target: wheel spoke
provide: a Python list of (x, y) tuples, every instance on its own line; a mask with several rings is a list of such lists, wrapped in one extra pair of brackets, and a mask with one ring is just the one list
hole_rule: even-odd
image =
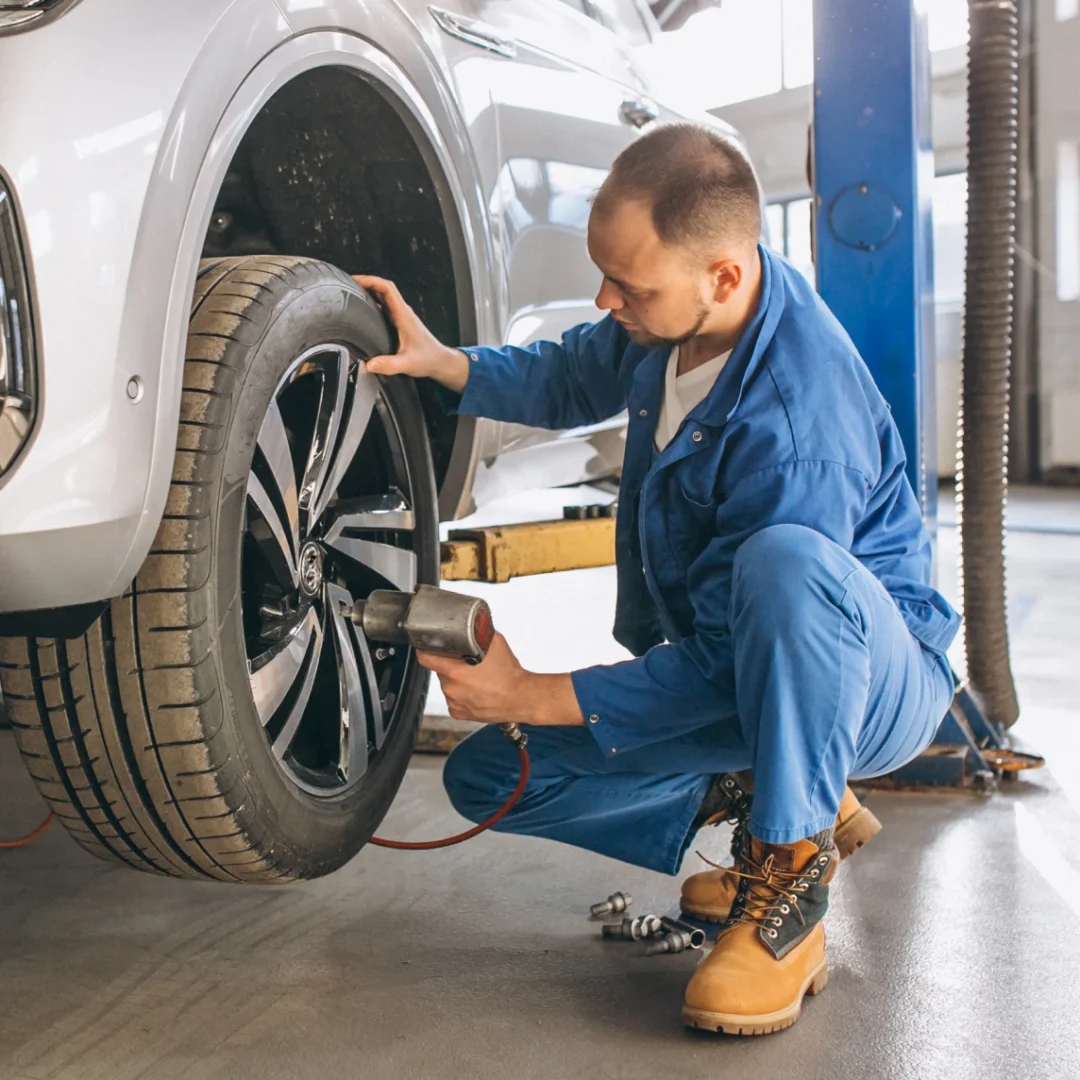
[(330, 347), (322, 355), (317, 366), (322, 372), (322, 382), (318, 409), (309, 453), (299, 493), (299, 505), (306, 510), (309, 530), (316, 518), (314, 511), (326, 480), (343, 419), (348, 387), (349, 353), (342, 347)]
[(419, 574), (416, 544), (426, 539), (413, 497), (412, 475), (401, 438), (399, 417), (352, 347), (334, 343), (313, 344), (289, 362), (264, 413), (247, 482), (240, 588), (252, 699), (276, 761), (297, 787), (318, 797), (334, 797), (364, 783), (373, 755), (386, 746), (397, 702), (416, 661), (407, 655), (390, 662), (343, 610), (378, 586), (413, 591)]
[(288, 717), (272, 744), (273, 751), (280, 759), (288, 751), (295, 737), (308, 705), (319, 666), (324, 639), (323, 628), (313, 608), (309, 612), (309, 617), (312, 621), (311, 644), (301, 687), (290, 709)]
[(325, 541), (335, 550), (371, 569), (399, 590), (412, 592), (417, 582), (417, 560), (414, 552), (385, 543), (340, 535), (331, 540), (328, 536)]
[(362, 630), (353, 623), (350, 627), (358, 649), (363, 670), (363, 674), (367, 688), (367, 695), (370, 708), (369, 713), (371, 720), (371, 733), (376, 750), (381, 748), (386, 736), (386, 719), (368, 641)]
[(403, 497), (396, 490), (384, 494), (341, 500), (336, 506), (332, 523), (327, 532), (326, 541), (331, 542), (341, 536), (343, 532), (352, 530), (387, 531), (412, 531), (415, 527), (415, 515)]
[[(248, 499), (248, 528), (266, 557), (279, 583), (286, 589), (296, 587), (298, 577), (295, 554), (277, 509), (257, 475), (252, 471), (248, 477), (247, 495)], [(251, 512), (252, 506), (256, 512), (254, 516)]]
[(304, 664), (314, 638), (316, 638), (316, 655), (321, 646), (321, 629), (313, 607), (267, 661), (254, 668), (249, 661), (250, 683), (257, 712), (264, 727), (270, 722), (293, 686)]
[(298, 498), (295, 471), (285, 426), (276, 399), (272, 399), (260, 430), (257, 443), (269, 468), (268, 484), (271, 478), (277, 490), (272, 492), (268, 488), (266, 493), (273, 496), (276, 503), (285, 509), (287, 533), (291, 541), (294, 559), (300, 548)]
[[(347, 418), (344, 423), (344, 431), (336, 449), (331, 448), (332, 460), (325, 480), (314, 499), (314, 507), (308, 519), (313, 522), (319, 519), (338, 488), (357, 450), (368, 427), (378, 396), (378, 385), (375, 377), (366, 373), (361, 366), (357, 373), (356, 381), (351, 391)], [(347, 359), (342, 365), (347, 372), (348, 366)]]
[(339, 687), (340, 710), (339, 771), (343, 779), (353, 781), (366, 770), (368, 758), (368, 742), (365, 704), (360, 674), (353, 642), (356, 638), (342, 613), (342, 607), (352, 607), (352, 596), (344, 589), (332, 583), (326, 583), (326, 604), (329, 620), (333, 623)]

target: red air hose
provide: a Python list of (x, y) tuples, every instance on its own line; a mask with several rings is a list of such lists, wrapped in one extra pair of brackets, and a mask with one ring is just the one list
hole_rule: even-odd
[(530, 773), (530, 762), (528, 753), (524, 745), (520, 744), (517, 747), (520, 757), (520, 775), (517, 785), (508, 799), (497, 811), (484, 821), (461, 833), (445, 838), (436, 840), (413, 842), (398, 841), (372, 837), (369, 843), (377, 846), (399, 850), (432, 850), (456, 845), (474, 837), (489, 829), (505, 817), (521, 797), (527, 785)]
[(0, 841), (0, 850), (8, 850), (21, 848), (29, 844), (35, 840), (47, 830), (54, 820), (54, 815), (50, 813), (46, 818), (36, 829), (24, 836), (15, 840), (7, 841)]

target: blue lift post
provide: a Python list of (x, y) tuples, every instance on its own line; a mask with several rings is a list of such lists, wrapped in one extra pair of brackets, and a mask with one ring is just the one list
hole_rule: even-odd
[[(907, 452), (908, 473), (936, 548), (937, 512), (933, 250), (930, 192), (934, 174), (930, 124), (930, 65), (924, 0), (814, 0), (815, 77), (812, 153), (816, 265), (819, 291), (852, 338), (891, 407)], [(987, 721), (962, 685), (932, 747), (891, 777), (900, 784), (966, 784), (993, 775), (996, 751), (1005, 747), (1005, 734)]]

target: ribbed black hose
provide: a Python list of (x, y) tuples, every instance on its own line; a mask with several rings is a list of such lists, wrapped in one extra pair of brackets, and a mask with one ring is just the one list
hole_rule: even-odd
[(957, 495), (961, 560), (961, 590), (965, 619), (967, 667), (970, 682), (988, 718), (1008, 728), (1016, 721), (1019, 709), (1010, 663), (1006, 608), (1005, 531), (1010, 362), (1014, 288), (1013, 275), (1017, 189), (1019, 65), (1017, 6), (1015, 0), (969, 0), (970, 21), (968, 107), (968, 215), (961, 407), (957, 477)]

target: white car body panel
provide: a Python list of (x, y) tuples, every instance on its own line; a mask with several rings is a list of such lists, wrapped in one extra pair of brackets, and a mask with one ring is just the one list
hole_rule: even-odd
[[(251, 121), (274, 92), (301, 72), (328, 65), (351, 67), (393, 95), (440, 165), (452, 195), (467, 254), (477, 340), (492, 343), (552, 337), (599, 314), (591, 302), (598, 279), (582, 243), (588, 196), (617, 152), (637, 135), (618, 112), (622, 101), (648, 91), (631, 53), (611, 33), (557, 0), (459, 0), (445, 5), (514, 41), (518, 55), (512, 60), (448, 35), (419, 0), (87, 0), (46, 26), (0, 40), (0, 172), (12, 190), (24, 231), (39, 337), (40, 406), (33, 437), (12, 469), (0, 476), (0, 613), (88, 603), (121, 593), (143, 562), (163, 513), (175, 450), (188, 311), (209, 217), (227, 168)], [(506, 450), (536, 450), (543, 434), (480, 420), (459, 470), (463, 496), (453, 498), (449, 513), (465, 512), (473, 478)], [(553, 455), (553, 482), (569, 482), (589, 453)], [(574, 438), (601, 438), (604, 461), (618, 461), (618, 432), (604, 425)]]

